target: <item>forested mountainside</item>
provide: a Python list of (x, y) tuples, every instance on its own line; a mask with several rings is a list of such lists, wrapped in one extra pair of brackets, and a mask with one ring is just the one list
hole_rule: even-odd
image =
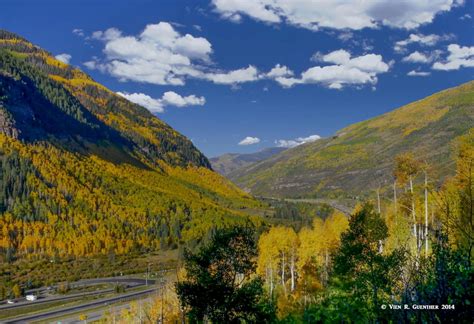
[(270, 148), (266, 148), (254, 153), (229, 153), (216, 157), (210, 159), (211, 164), (213, 169), (223, 175), (228, 176), (234, 172), (240, 169), (249, 165), (269, 158), (285, 150), (287, 148), (277, 147), (272, 147)]
[(377, 117), (351, 125), (339, 131), (333, 136), (287, 150), (263, 161), (252, 164), (232, 172), (228, 177), (244, 189), (250, 190), (253, 194), (270, 197), (315, 197), (328, 196), (337, 197), (360, 196), (371, 192), (379, 187), (388, 187), (393, 181), (392, 171), (396, 155), (405, 152), (412, 152), (420, 160), (427, 162), (430, 166), (429, 172), (431, 177), (440, 181), (448, 175), (453, 175), (454, 165), (452, 152), (454, 140), (474, 127), (474, 80), (451, 89), (445, 90)]
[(130, 102), (98, 83), (77, 68), (58, 61), (47, 52), (16, 35), (6, 31), (0, 31), (0, 259), (9, 261), (26, 256), (49, 255), (69, 255), (80, 256), (107, 253), (124, 253), (134, 250), (142, 251), (176, 246), (181, 242), (199, 241), (210, 229), (228, 224), (259, 220), (246, 213), (244, 209), (258, 207), (259, 203), (213, 171), (207, 158), (193, 146), (192, 142), (140, 106)]

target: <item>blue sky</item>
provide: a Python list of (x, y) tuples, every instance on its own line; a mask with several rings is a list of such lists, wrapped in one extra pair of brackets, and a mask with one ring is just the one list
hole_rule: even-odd
[(438, 91), (473, 79), (474, 65), (474, 0), (389, 1), (287, 0), (218, 0), (132, 1), (86, 0), (50, 1), (0, 0), (0, 27), (19, 34), (64, 60), (86, 71), (97, 81), (156, 112), (157, 116), (191, 139), (209, 157), (228, 152), (252, 152), (267, 147), (279, 145), (292, 146), (332, 134), (342, 127), (383, 113)]

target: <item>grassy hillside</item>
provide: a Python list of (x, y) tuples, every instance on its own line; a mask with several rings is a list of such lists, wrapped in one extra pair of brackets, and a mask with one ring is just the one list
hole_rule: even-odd
[(285, 150), (285, 148), (277, 147), (267, 148), (257, 152), (244, 154), (234, 153), (223, 154), (223, 155), (209, 159), (213, 169), (223, 175), (226, 176), (237, 170), (245, 167), (249, 165), (269, 158)]
[(206, 157), (193, 146), (192, 142), (143, 108), (117, 95), (76, 68), (56, 60), (48, 53), (18, 36), (5, 31), (0, 31), (0, 261), (12, 262), (17, 259), (57, 256), (87, 256), (101, 254), (121, 254), (137, 251), (144, 252), (177, 247), (181, 243), (192, 243), (201, 240), (212, 228), (250, 221), (257, 223), (259, 218), (249, 215), (248, 210), (259, 209), (259, 203), (212, 170)]
[(391, 178), (394, 158), (397, 154), (408, 151), (414, 152), (418, 159), (427, 161), (432, 167), (430, 171), (433, 178), (440, 179), (454, 171), (451, 155), (451, 144), (455, 138), (467, 132), (474, 124), (474, 80), (465, 84), (432, 95), (375, 118), (351, 125), (339, 131), (332, 137), (323, 139), (287, 150), (264, 161), (233, 171), (228, 177), (243, 188), (250, 189), (252, 193), (264, 196), (285, 197), (358, 196), (391, 182)]

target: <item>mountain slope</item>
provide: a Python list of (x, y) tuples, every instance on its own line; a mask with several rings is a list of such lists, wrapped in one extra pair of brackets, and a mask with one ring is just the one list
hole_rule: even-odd
[(256, 219), (245, 212), (245, 207), (258, 208), (259, 204), (249, 196), (211, 170), (209, 161), (188, 139), (154, 116), (146, 109), (130, 102), (97, 83), (81, 71), (54, 59), (50, 54), (16, 35), (5, 31), (0, 31), (0, 259), (10, 260), (33, 255), (72, 255), (77, 256), (110, 253), (123, 253), (173, 247), (182, 242), (199, 241), (213, 227)]
[(285, 150), (287, 148), (274, 147), (270, 148), (266, 148), (257, 152), (244, 154), (234, 153), (223, 154), (223, 155), (209, 159), (214, 170), (225, 176), (228, 176), (239, 169), (243, 168), (251, 164), (265, 160), (276, 154), (277, 154)]
[(438, 93), (372, 119), (351, 125), (339, 131), (332, 137), (323, 139), (287, 150), (268, 159), (248, 166), (230, 174), (229, 178), (242, 187), (257, 195), (278, 197), (359, 196), (391, 181), (394, 157), (401, 152), (412, 151), (420, 160), (425, 160), (433, 167), (430, 171), (432, 176), (439, 179), (453, 172), (451, 156), (451, 144), (455, 138), (467, 132), (474, 124), (474, 80), (465, 84)]

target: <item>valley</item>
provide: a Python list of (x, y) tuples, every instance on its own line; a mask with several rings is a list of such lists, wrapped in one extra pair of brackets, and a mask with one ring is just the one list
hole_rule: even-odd
[(446, 177), (453, 174), (453, 162), (452, 158), (453, 144), (457, 138), (468, 132), (474, 126), (474, 81), (440, 92), (377, 117), (351, 125), (337, 132), (332, 136), (286, 150), (270, 157), (235, 169), (226, 176), (243, 189), (257, 196), (304, 198), (333, 198), (344, 199), (356, 197), (373, 197), (375, 191), (378, 187), (384, 192), (389, 192), (393, 177), (392, 173), (395, 157), (404, 152), (413, 152), (417, 157), (430, 165), (430, 174), (441, 182)]
[[(305, 109), (320, 109), (316, 96), (343, 97), (343, 91), (372, 91), (374, 101), (378, 75), (394, 68), (395, 60), (384, 62), (378, 53), (356, 56), (342, 49), (325, 54), (316, 51), (308, 61), (319, 65), (297, 74), (280, 63), (267, 73), (253, 67), (227, 72), (218, 68), (215, 50), (204, 36), (194, 37), (190, 31), (208, 33), (199, 26), (162, 22), (147, 25), (140, 35), (130, 36), (115, 27), (89, 32), (74, 27), (73, 32), (92, 52), (103, 46), (100, 56), (74, 66), (68, 53), (54, 55), (18, 34), (0, 28), (0, 322), (5, 323), (367, 323), (466, 323), (471, 320), (474, 234), (474, 80), (462, 83), (365, 120), (353, 123), (328, 136), (274, 137), (286, 132), (287, 120), (295, 103), (274, 109), (274, 115), (261, 116), (260, 98), (283, 101), (296, 94), (308, 99)], [(198, 147), (208, 147), (208, 111), (185, 111), (187, 106), (217, 106), (202, 95), (180, 95), (167, 88), (186, 84), (203, 91), (213, 92), (193, 83), (206, 82), (230, 87), (220, 93), (227, 103), (221, 111), (246, 102), (262, 122), (252, 131), (273, 134), (274, 139), (236, 134), (226, 134), (235, 141), (232, 152), (250, 152), (249, 144), (261, 148), (252, 153), (228, 153), (210, 159)], [(233, 17), (235, 29), (243, 29), (244, 8), (233, 12), (229, 7), (217, 22)], [(153, 86), (165, 91), (160, 97), (111, 89), (132, 84), (136, 92)], [(446, 57), (466, 66), (473, 48), (459, 48), (459, 53)], [(254, 122), (254, 116), (232, 117), (225, 118), (244, 128)], [(266, 82), (258, 92), (241, 90), (244, 82)], [(305, 83), (324, 88), (312, 93), (293, 89)], [(449, 305), (438, 312), (420, 312), (427, 305)], [(327, 71), (337, 72), (342, 81), (322, 80)], [(282, 119), (279, 128), (266, 120), (276, 116)], [(452, 38), (430, 36), (432, 45)], [(191, 130), (178, 121), (188, 113)], [(111, 78), (102, 84), (92, 77), (104, 74)], [(278, 83), (286, 92), (276, 92), (268, 83)], [(244, 92), (252, 97), (238, 101), (233, 99)], [(356, 35), (337, 36), (343, 44)], [(427, 36), (405, 40), (405, 47)], [(274, 10), (278, 3), (262, 7), (262, 11)], [(214, 123), (215, 132), (230, 126)], [(447, 71), (454, 64), (437, 62)], [(214, 137), (216, 148), (225, 141)], [(431, 75), (413, 70), (418, 77)], [(172, 106), (177, 110), (161, 116)], [(438, 59), (440, 52), (425, 60)], [(187, 27), (190, 34), (177, 32)], [(357, 84), (357, 75), (366, 81)], [(306, 122), (325, 124), (317, 119)]]

